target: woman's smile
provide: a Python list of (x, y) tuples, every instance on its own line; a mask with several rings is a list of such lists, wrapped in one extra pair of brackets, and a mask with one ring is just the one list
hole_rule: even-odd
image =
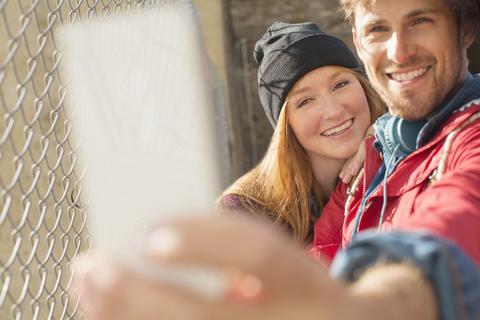
[(323, 136), (327, 137), (340, 135), (341, 134), (348, 130), (352, 125), (354, 121), (354, 119), (352, 118), (337, 126), (322, 133), (320, 134)]

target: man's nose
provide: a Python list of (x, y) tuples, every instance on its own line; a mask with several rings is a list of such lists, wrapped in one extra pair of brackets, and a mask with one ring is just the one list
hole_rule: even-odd
[(415, 55), (416, 51), (416, 46), (409, 38), (404, 32), (394, 32), (391, 37), (387, 42), (387, 55), (388, 59), (394, 62), (399, 63), (403, 63), (409, 60), (413, 56)]

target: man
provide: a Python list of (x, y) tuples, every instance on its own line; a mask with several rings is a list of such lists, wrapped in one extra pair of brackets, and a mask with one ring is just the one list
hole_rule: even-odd
[[(397, 116), (386, 115), (375, 124), (376, 138), (367, 139), (366, 162), (356, 197), (350, 197), (342, 231), (344, 244), (353, 243), (340, 260), (335, 261), (333, 273), (339, 272), (351, 280), (356, 279), (351, 270), (361, 271), (374, 264), (380, 255), (387, 261), (410, 262), (419, 267), (434, 285), (438, 293), (442, 316), (449, 319), (462, 308), (461, 294), (446, 288), (454, 286), (465, 287), (465, 277), (452, 268), (448, 274), (438, 271), (442, 264), (454, 263), (461, 269), (463, 265), (462, 259), (453, 259), (448, 255), (465, 254), (472, 260), (468, 263), (472, 268), (480, 268), (480, 194), (478, 187), (480, 180), (480, 151), (478, 142), (480, 127), (477, 121), (467, 126), (469, 120), (475, 120), (479, 111), (480, 86), (478, 78), (474, 79), (468, 72), (466, 50), (474, 39), (478, 3), (471, 1), (439, 1), (435, 0), (417, 1), (367, 1), (343, 0), (342, 5), (348, 18), (353, 26), (354, 42), (372, 84), (389, 107), (390, 113)], [(322, 229), (324, 220), (334, 225), (344, 211), (342, 193), (335, 193), (316, 226), (314, 256), (321, 261), (322, 247), (330, 244)], [(380, 229), (384, 232), (355, 242), (358, 232), (370, 228)], [(457, 136), (446, 145), (447, 136), (458, 128), (460, 130)], [(403, 143), (396, 151), (396, 140)], [(385, 232), (394, 229), (402, 232)], [(459, 128), (462, 123), (466, 125), (464, 129)], [(446, 166), (441, 164), (443, 156)], [(413, 121), (407, 123), (400, 119)]]
[[(372, 83), (397, 118), (382, 119), (377, 126), (376, 139), (372, 146), (367, 145), (364, 181), (348, 202), (347, 215), (343, 216), (344, 199), (336, 194), (317, 225), (314, 253), (318, 259), (322, 246), (332, 244), (322, 232), (322, 221), (341, 222), (344, 244), (351, 242), (344, 252), (337, 255), (332, 267), (332, 275), (343, 280), (333, 280), (320, 268), (281, 239), (254, 225), (213, 220), (187, 221), (165, 226), (152, 233), (146, 245), (146, 257), (162, 263), (196, 262), (224, 270), (228, 283), (227, 295), (220, 301), (207, 301), (176, 288), (150, 283), (105, 262), (97, 262), (80, 277), (84, 281), (80, 291), (90, 302), (89, 319), (405, 319), (478, 319), (480, 313), (480, 121), (466, 122), (480, 110), (480, 79), (468, 75), (466, 50), (474, 38), (478, 7), (477, 2), (446, 0), (384, 0), (368, 1), (343, 0), (342, 5), (353, 26), (355, 44)], [(414, 136), (413, 153), (411, 143), (399, 145), (410, 131), (402, 132), (401, 119), (420, 121), (420, 132)], [(458, 128), (462, 128), (455, 138), (446, 145), (446, 137)], [(362, 232), (371, 227), (380, 227), (381, 233)], [(439, 161), (446, 153), (446, 166)]]

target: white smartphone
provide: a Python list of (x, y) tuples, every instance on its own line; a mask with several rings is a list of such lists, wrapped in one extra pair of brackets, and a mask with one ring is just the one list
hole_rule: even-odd
[(64, 32), (65, 45), (63, 65), (68, 67), (71, 79), (70, 88), (73, 98), (74, 123), (81, 133), (80, 152), (86, 159), (86, 182), (92, 191), (89, 209), (94, 216), (94, 238), (102, 251), (114, 256), (122, 263), (149, 277), (180, 284), (204, 296), (215, 299), (223, 294), (223, 279), (215, 274), (186, 266), (175, 268), (148, 265), (138, 254), (147, 228), (165, 221), (193, 215), (212, 213), (214, 200), (219, 195), (222, 169), (215, 130), (213, 101), (206, 71), (206, 57), (199, 25), (191, 6), (170, 6), (115, 19), (75, 26)]

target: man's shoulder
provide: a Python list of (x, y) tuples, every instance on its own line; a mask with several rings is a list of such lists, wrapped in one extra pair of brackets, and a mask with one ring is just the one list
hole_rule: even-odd
[(471, 107), (474, 106), (472, 107), (480, 106), (480, 90), (478, 93), (478, 97), (476, 97), (471, 100), (467, 103), (462, 106), (457, 110), (452, 113), (453, 116), (459, 112), (463, 112), (467, 110)]
[[(436, 135), (437, 139), (440, 138), (445, 138), (455, 130), (459, 131), (463, 131), (469, 125), (468, 131), (478, 131), (480, 128), (480, 122), (478, 121), (480, 118), (480, 99), (475, 99), (466, 104), (462, 107), (451, 114), (444, 123)], [(435, 141), (435, 138), (431, 139)]]

